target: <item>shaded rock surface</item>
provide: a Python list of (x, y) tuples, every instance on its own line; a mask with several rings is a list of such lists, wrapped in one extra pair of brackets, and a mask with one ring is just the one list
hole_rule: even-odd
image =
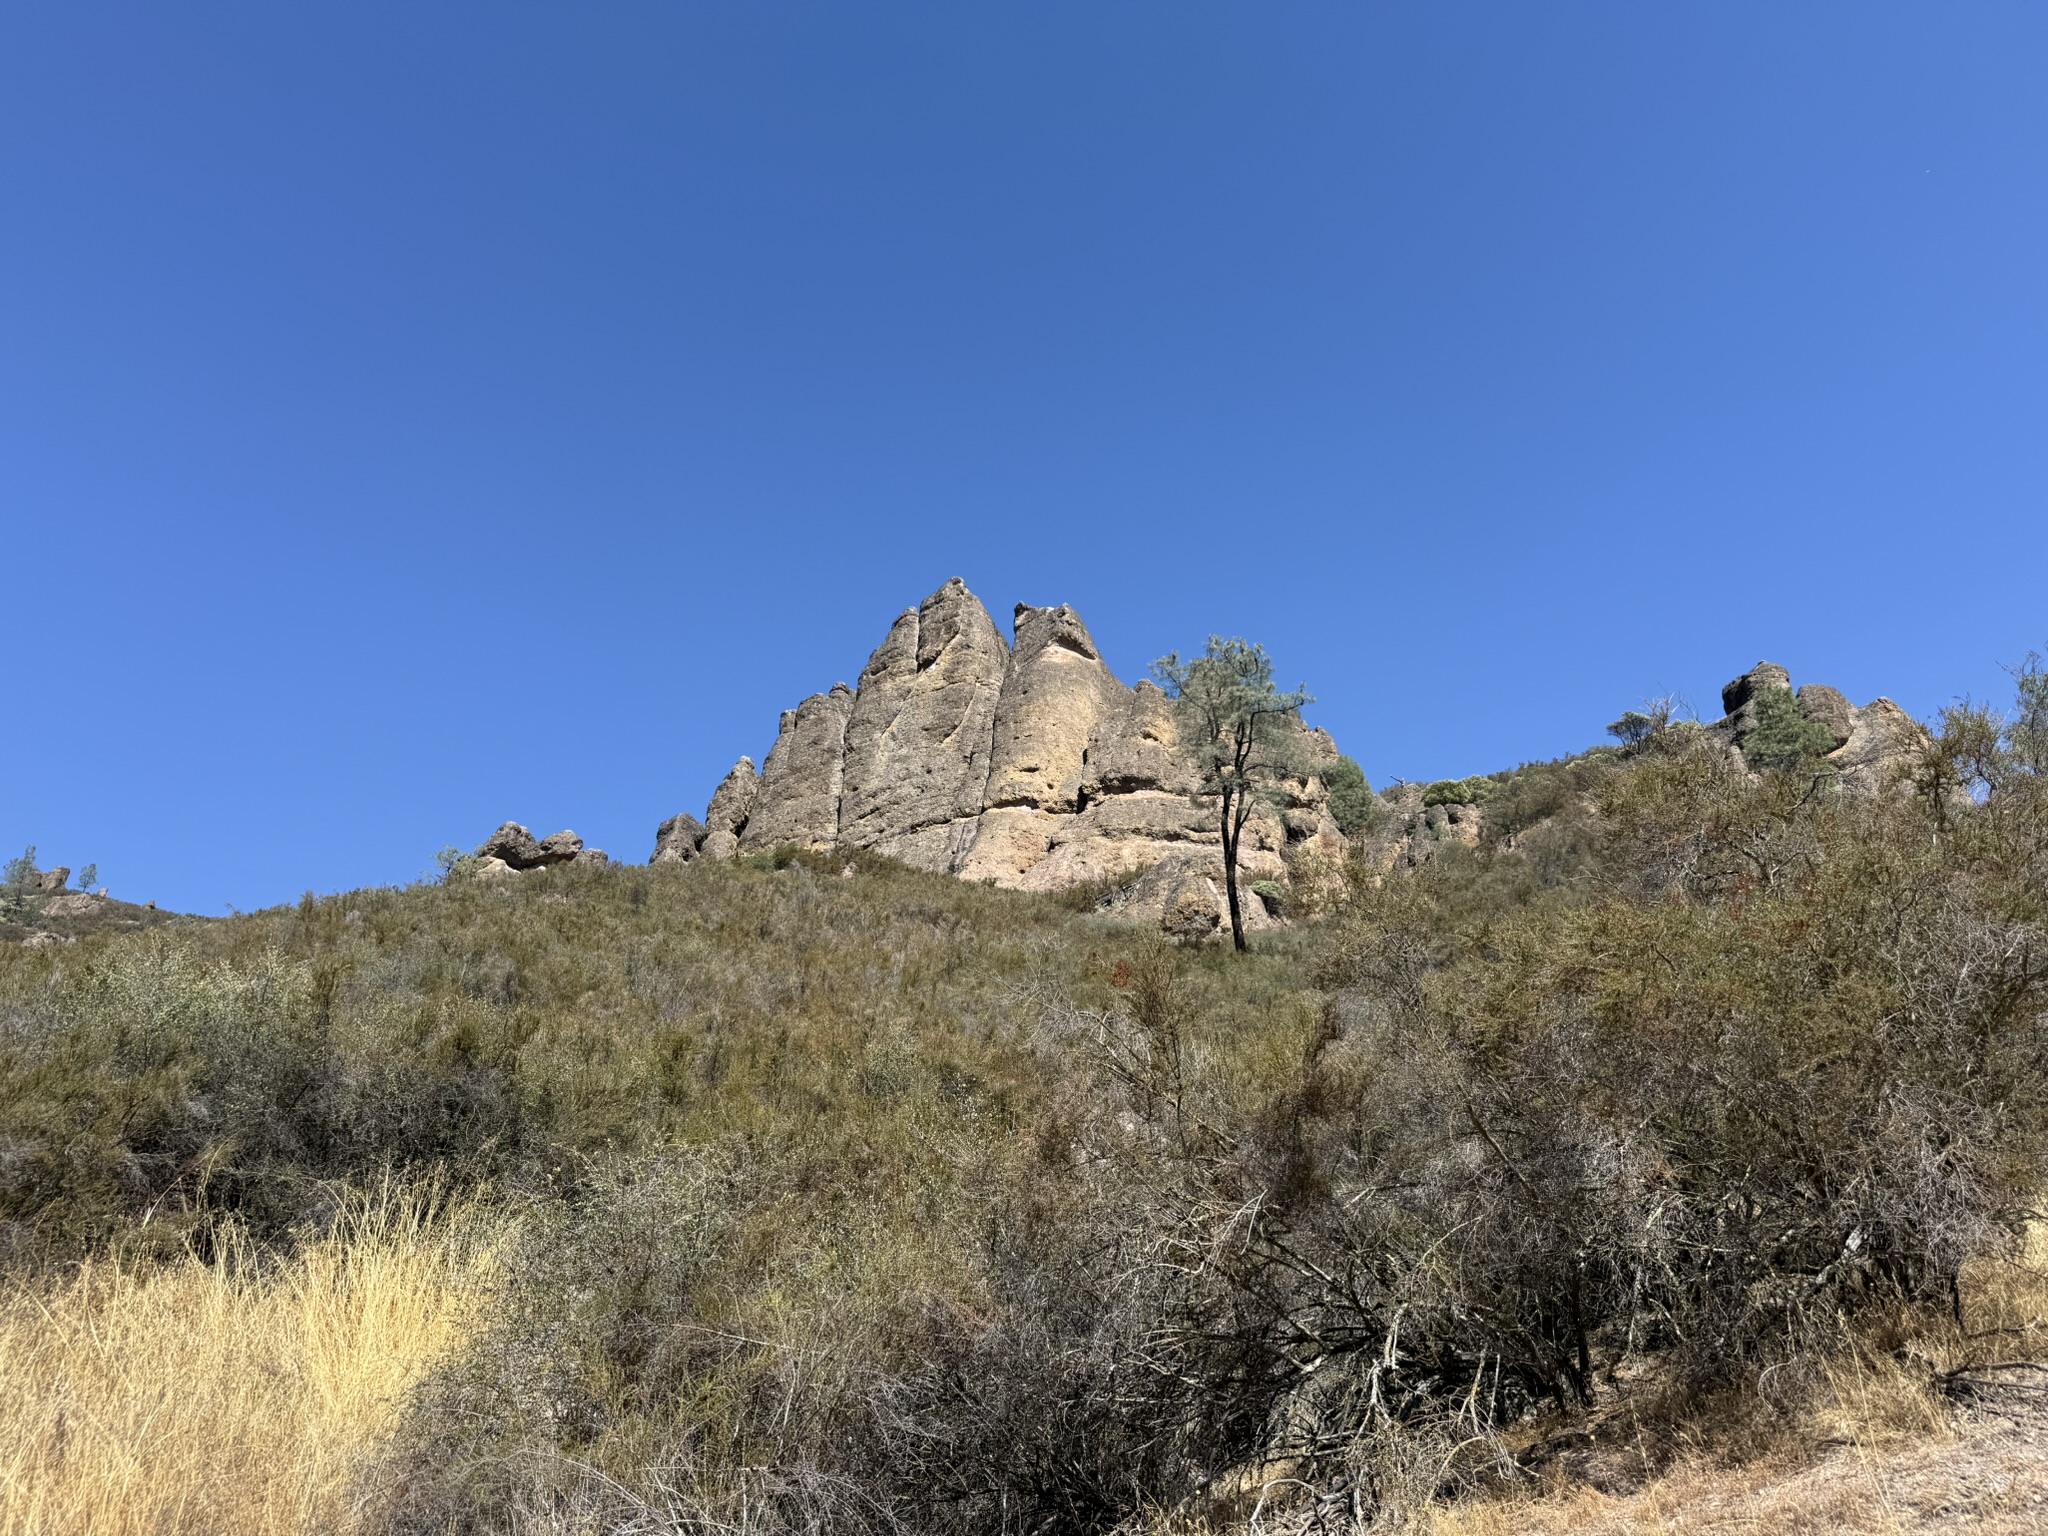
[(705, 857), (729, 859), (737, 855), (742, 834), (747, 828), (760, 791), (760, 778), (751, 757), (742, 756), (715, 791), (705, 815), (705, 831), (698, 850)]

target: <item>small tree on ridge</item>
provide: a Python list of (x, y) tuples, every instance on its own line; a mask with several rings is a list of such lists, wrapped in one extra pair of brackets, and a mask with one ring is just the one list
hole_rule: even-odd
[(1261, 645), (1212, 635), (1202, 655), (1185, 661), (1173, 652), (1154, 663), (1152, 674), (1173, 699), (1183, 744), (1200, 770), (1203, 794), (1217, 797), (1233, 944), (1238, 951), (1246, 950), (1239, 886), (1238, 859), (1243, 830), (1258, 802), (1271, 798), (1280, 779), (1298, 771), (1297, 732), (1290, 728), (1290, 716), (1314, 699), (1303, 687), (1283, 694), (1274, 684), (1273, 664)]

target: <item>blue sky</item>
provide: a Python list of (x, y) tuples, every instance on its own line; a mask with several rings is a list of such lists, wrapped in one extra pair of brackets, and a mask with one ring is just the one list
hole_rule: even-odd
[(2003, 664), (2048, 641), (2048, 91), (2048, 11), (2036, 5), (703, 4), (110, 5), (84, 0), (0, 16), (0, 566), (12, 592), (0, 848), (98, 868), (117, 895), (208, 913), (411, 876), (510, 817), (642, 860), (662, 817), (701, 806), (737, 754), (765, 755), (779, 709), (858, 670), (896, 612), (959, 573), (1005, 623), (1015, 601), (1074, 603), (1123, 677), (1215, 630), (1261, 639), (1374, 782), (1478, 772), (1588, 746), (1623, 707), (1674, 690), (1711, 715), (1720, 683), (1760, 658), (1926, 717), (1960, 694), (2000, 695)]

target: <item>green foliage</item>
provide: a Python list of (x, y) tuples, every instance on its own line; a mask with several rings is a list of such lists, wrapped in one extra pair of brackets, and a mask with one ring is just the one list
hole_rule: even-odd
[(96, 863), (88, 863), (79, 871), (77, 877), (78, 888), (82, 891), (91, 891), (98, 883), (98, 873)]
[(1355, 761), (1346, 756), (1341, 756), (1318, 771), (1328, 796), (1331, 815), (1346, 836), (1354, 836), (1372, 826), (1378, 809), (1378, 803), (1364, 772)]
[(1668, 699), (1654, 702), (1645, 711), (1629, 710), (1605, 728), (1625, 748), (1638, 749), (1669, 726), (1673, 711), (1672, 703)]
[(1472, 776), (1465, 779), (1430, 783), (1424, 791), (1422, 803), (1426, 806), (1479, 804), (1491, 799), (1498, 789), (1496, 781), (1488, 776)]
[(1263, 879), (1252, 882), (1250, 889), (1259, 898), (1270, 914), (1277, 916), (1282, 914), (1287, 904), (1287, 892), (1277, 881)]
[(1240, 954), (1247, 949), (1238, 888), (1239, 839), (1257, 803), (1279, 803), (1281, 781), (1307, 776), (1308, 768), (1297, 712), (1313, 698), (1304, 688), (1282, 693), (1275, 684), (1273, 666), (1262, 645), (1211, 635), (1202, 656), (1183, 662), (1175, 652), (1153, 663), (1153, 675), (1173, 700), (1183, 747), (1199, 766), (1203, 793), (1216, 796), (1234, 946)]
[(1269, 784), (1279, 775), (1301, 771), (1299, 733), (1291, 728), (1291, 717), (1314, 698), (1303, 688), (1284, 693), (1275, 686), (1273, 666), (1262, 645), (1211, 635), (1201, 656), (1184, 661), (1174, 652), (1152, 664), (1153, 676), (1171, 697), (1208, 793), (1224, 795)]
[(37, 848), (30, 844), (21, 855), (7, 861), (0, 881), (9, 891), (22, 892), (34, 890), (38, 879)]
[(1835, 747), (1835, 738), (1828, 728), (1801, 712), (1790, 689), (1768, 688), (1760, 691), (1752, 701), (1757, 723), (1741, 743), (1744, 758), (1754, 768), (1792, 773), (1813, 771), (1821, 767), (1826, 754)]
[(38, 891), (37, 849), (30, 844), (21, 855), (7, 861), (0, 875), (0, 922), (26, 925), (35, 922), (42, 904)]

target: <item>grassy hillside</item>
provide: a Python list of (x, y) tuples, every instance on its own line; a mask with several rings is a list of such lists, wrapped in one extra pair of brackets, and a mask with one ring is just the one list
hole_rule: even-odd
[[(306, 1497), (238, 1528), (422, 1531), (1070, 1532), (1361, 1527), (1526, 1491), (1531, 1477), (1634, 1486), (1700, 1454), (1737, 1459), (1823, 1433), (1853, 1377), (1940, 1412), (2046, 1342), (2028, 1250), (2048, 1148), (2048, 711), (2031, 672), (2012, 720), (1960, 711), (1897, 794), (1857, 800), (1799, 766), (1752, 779), (1704, 734), (1685, 730), (1499, 780), (1483, 840), (1393, 880), (1356, 868), (1348, 898), (1245, 955), (1185, 948), (1073, 902), (975, 887), (857, 855), (547, 873), (350, 895), (227, 920), (0, 950), (0, 1235), (16, 1298), (1, 1321), (9, 1529), (128, 1529), (19, 1511), (78, 1509), (107, 1464), (51, 1451), (67, 1413), (130, 1424), (150, 1373), (272, 1379), (277, 1315), (359, 1317), (344, 1252), (417, 1277), (418, 1305), (376, 1312), (378, 1411), (316, 1421), (294, 1407), (260, 1409), (282, 1464), (346, 1439), (350, 1472), (306, 1471)], [(193, 1342), (110, 1369), (87, 1342), (140, 1315)], [(209, 1457), (131, 1453), (200, 1508), (227, 1495)], [(170, 1499), (128, 1521), (137, 1530), (217, 1529)], [(196, 1409), (150, 1433), (217, 1439), (222, 1422)], [(365, 1225), (370, 1196), (416, 1215)]]

